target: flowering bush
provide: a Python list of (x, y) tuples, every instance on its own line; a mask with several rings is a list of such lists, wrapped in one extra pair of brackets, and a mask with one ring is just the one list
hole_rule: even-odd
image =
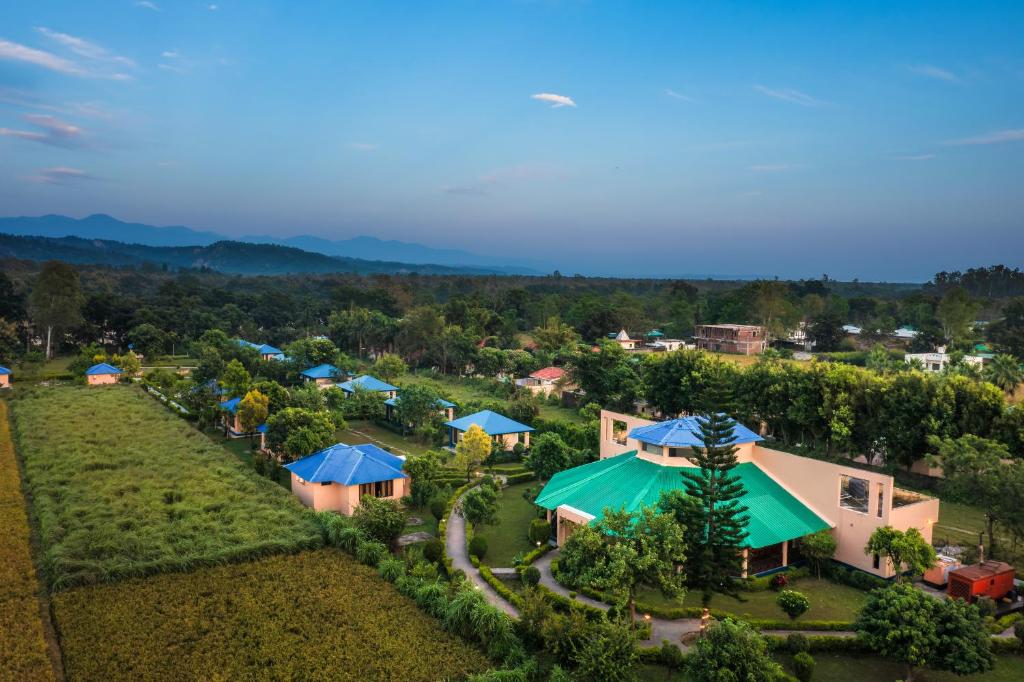
[(789, 585), (789, 578), (783, 572), (775, 575), (771, 578), (770, 585), (771, 589), (778, 591), (783, 589)]

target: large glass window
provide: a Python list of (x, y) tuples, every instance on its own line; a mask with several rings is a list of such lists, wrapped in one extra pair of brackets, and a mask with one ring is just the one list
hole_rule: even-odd
[(669, 457), (680, 458), (689, 458), (693, 456), (693, 452), (692, 448), (682, 448), (674, 447), (669, 449)]
[(868, 480), (846, 475), (841, 475), (841, 481), (840, 498), (839, 502), (841, 507), (864, 513), (868, 513), (869, 507), (869, 492), (870, 484)]
[(359, 493), (360, 497), (368, 495), (380, 498), (393, 497), (393, 480), (387, 480), (364, 484), (360, 484), (359, 489)]
[(649, 443), (643, 443), (643, 450), (648, 453), (660, 456), (663, 455), (663, 446)]

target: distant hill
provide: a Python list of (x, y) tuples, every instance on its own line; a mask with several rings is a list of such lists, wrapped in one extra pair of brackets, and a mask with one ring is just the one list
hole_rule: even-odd
[(398, 274), (415, 272), (423, 274), (459, 274), (468, 275), (497, 274), (494, 270), (359, 259), (324, 255), (286, 246), (240, 242), (223, 240), (204, 245), (184, 246), (150, 246), (105, 239), (86, 239), (78, 237), (41, 237), (0, 234), (0, 259), (8, 258), (37, 261), (60, 260), (76, 264), (92, 264), (114, 266), (139, 266), (148, 265), (173, 269), (209, 269), (231, 274), (262, 275), (349, 272), (361, 274)]
[[(479, 255), (456, 249), (438, 249), (420, 244), (360, 236), (343, 240), (333, 240), (306, 235), (283, 238), (262, 235), (241, 237), (241, 242), (288, 246), (325, 255), (354, 259), (447, 266), (476, 269), (491, 273), (518, 274), (537, 274), (542, 270), (552, 269), (542, 264), (516, 265), (497, 258)], [(13, 235), (59, 238), (70, 236), (152, 246), (206, 246), (230, 239), (218, 233), (194, 230), (184, 226), (159, 227), (140, 223), (126, 223), (106, 214), (96, 214), (80, 219), (53, 214), (35, 217), (12, 217), (0, 218), (0, 232)]]

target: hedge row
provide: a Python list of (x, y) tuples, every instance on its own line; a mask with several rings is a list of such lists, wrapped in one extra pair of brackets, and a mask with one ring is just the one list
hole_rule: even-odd
[(447, 554), (446, 530), (447, 522), (451, 515), (455, 506), (462, 494), (479, 484), (479, 480), (467, 483), (453, 491), (446, 504), (445, 511), (443, 518), (438, 525), (437, 535), (442, 544), (442, 559), (446, 572), (449, 576), (453, 574), (453, 570), (451, 558)]
[(0, 646), (0, 679), (17, 680), (53, 680), (54, 675), (47, 652), (38, 596), (40, 590), (31, 556), (30, 531), (7, 415), (7, 403), (0, 399), (0, 539), (0, 630), (3, 640)]
[(122, 385), (91, 387), (82, 385), (23, 389), (11, 406), (16, 442), (25, 467), (25, 483), (32, 496), (42, 542), (42, 568), (54, 589), (221, 564), (323, 546), (319, 529), (295, 497), (269, 479), (258, 476), (235, 457), (158, 404), (137, 387)]
[(489, 668), (489, 662), (478, 650), (445, 631), (441, 625), (379, 577), (375, 569), (361, 565), (337, 550), (324, 550), (198, 570), (190, 574), (172, 574), (68, 590), (55, 596), (54, 609), (60, 629), (68, 678), (85, 680), (278, 679), (385, 679), (418, 680), (457, 679)]
[(528, 471), (524, 472), (507, 475), (507, 484), (512, 485), (529, 482), (537, 480), (536, 476), (533, 472)]
[(481, 576), (495, 591), (500, 596), (517, 609), (523, 608), (523, 601), (522, 597), (513, 591), (502, 581), (494, 576), (490, 568), (485, 565), (479, 565), (479, 572)]
[[(837, 652), (860, 653), (871, 653), (869, 649), (864, 642), (856, 637), (843, 637), (819, 635), (809, 635), (805, 637), (810, 652)], [(787, 636), (770, 635), (763, 635), (770, 648), (774, 650), (787, 650)]]

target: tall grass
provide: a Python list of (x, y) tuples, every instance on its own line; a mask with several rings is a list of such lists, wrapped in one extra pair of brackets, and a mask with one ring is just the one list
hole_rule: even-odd
[(255, 475), (224, 450), (132, 386), (63, 386), (22, 390), (12, 405), (16, 443), (25, 465), (26, 480), (40, 525), (45, 575), (54, 589), (169, 571), (177, 571), (320, 546), (323, 539), (315, 521), (289, 493), (267, 479)]

